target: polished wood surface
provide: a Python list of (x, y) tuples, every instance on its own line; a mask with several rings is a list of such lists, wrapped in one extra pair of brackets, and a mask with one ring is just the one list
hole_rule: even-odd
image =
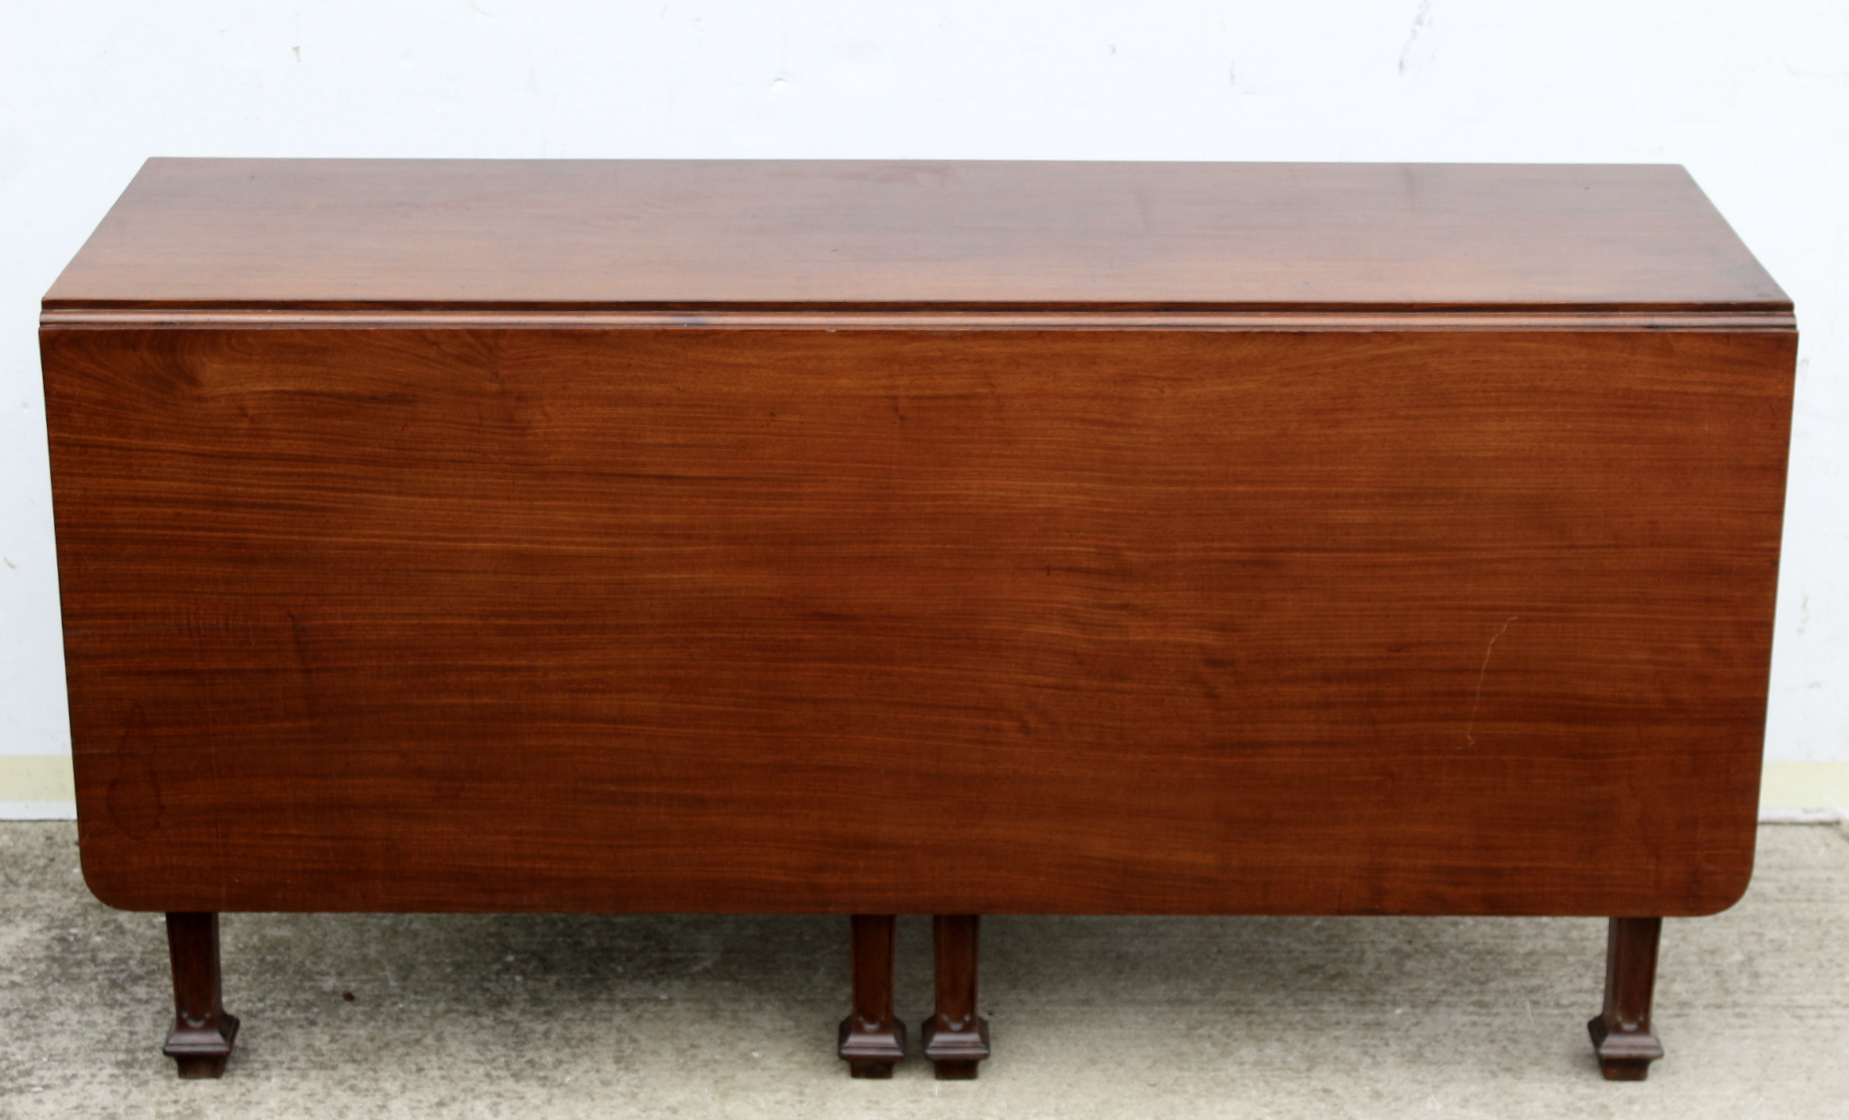
[(1790, 303), (1679, 166), (928, 162), (153, 160), (149, 162), (46, 298), (46, 308), (689, 308), (1212, 308), (1789, 309)]
[(44, 335), (75, 755), (86, 872), (100, 898), (130, 908), (209, 910), (715, 910), (825, 912), (1707, 913), (1736, 899), (1750, 872), (1794, 340), (1788, 332), (1181, 332), (60, 330)]

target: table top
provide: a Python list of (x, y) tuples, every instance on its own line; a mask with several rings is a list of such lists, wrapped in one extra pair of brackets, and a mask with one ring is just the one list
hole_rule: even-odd
[(45, 299), (45, 309), (721, 310), (1436, 311), (1789, 311), (1790, 302), (1680, 166), (986, 162), (572, 161), (150, 159)]

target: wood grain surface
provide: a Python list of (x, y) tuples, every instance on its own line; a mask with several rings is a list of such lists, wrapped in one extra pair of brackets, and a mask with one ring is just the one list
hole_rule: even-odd
[(915, 162), (285, 160), (150, 160), (45, 299), (46, 308), (373, 308), (740, 308), (1339, 309), (1789, 309), (1790, 303), (1680, 166)]
[[(152, 910), (593, 910), (597, 911), (1696, 914), (1728, 906), (1750, 874), (1795, 342), (1790, 330), (1417, 331), (473, 329), (59, 329), (42, 332), (85, 874), (106, 903)], [(53, 295), (111, 302), (468, 298), (476, 273), (433, 279), (466, 243), (405, 280), (363, 269), (346, 293), (328, 279), (362, 233), (301, 253), (302, 279), (256, 259), (214, 282), (192, 266), (242, 235), (236, 205), (216, 241), (155, 279), (139, 263), (156, 186), (184, 181), (186, 167), (154, 164)], [(1484, 299), (1746, 304), (1783, 298), (1725, 262), (1691, 277), (1669, 267), (1716, 250), (1696, 234), (1658, 260), (1518, 274), (1450, 269), (1473, 253), (1437, 248), (1430, 273), (1268, 281), (1273, 298)], [(1257, 300), (1257, 281), (1202, 286), (1183, 269), (1173, 288), (1050, 280), (1042, 296)], [(528, 303), (639, 300), (646, 269), (593, 282), (565, 250), (566, 287), (520, 273)], [(847, 300), (846, 272), (720, 280), (701, 297)], [(901, 269), (860, 293), (956, 301)], [(975, 275), (973, 242), (944, 274)], [(1489, 200), (1449, 222), (1487, 221)]]

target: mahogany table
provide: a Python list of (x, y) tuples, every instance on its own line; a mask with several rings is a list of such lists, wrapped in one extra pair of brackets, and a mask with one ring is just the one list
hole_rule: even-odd
[(220, 1003), (216, 915), (229, 911), (825, 912), (853, 915), (854, 1005), (839, 1042), (855, 1073), (879, 1076), (906, 1050), (892, 1006), (892, 914), (937, 914), (938, 1005), (922, 1039), (941, 1076), (973, 1076), (989, 1047), (976, 1002), (977, 916), (994, 913), (1598, 915), (1612, 918), (1604, 1012), (1590, 1025), (1606, 1077), (1641, 1078), (1660, 1052), (1649, 1012), (1660, 918), (1725, 909), (1750, 879), (1796, 337), (1790, 303), (1680, 168), (1563, 166), (151, 160), (47, 296), (41, 325), (84, 873), (103, 902), (169, 914), (181, 1075), (218, 1075), (238, 1029)]

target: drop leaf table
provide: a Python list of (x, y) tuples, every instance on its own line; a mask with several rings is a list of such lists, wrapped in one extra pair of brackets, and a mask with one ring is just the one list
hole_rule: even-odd
[(942, 1077), (973, 1077), (990, 1046), (975, 994), (980, 914), (1584, 915), (1611, 918), (1604, 1010), (1590, 1027), (1606, 1077), (1640, 1079), (1661, 1051), (1649, 1019), (1660, 919), (1725, 909), (1750, 879), (1796, 341), (1791, 305), (1681, 168), (1656, 166), (218, 160), (150, 160), (44, 300), (41, 323), (83, 870), (104, 903), (167, 914), (178, 1017), (166, 1048), (186, 1077), (220, 1074), (239, 1026), (219, 1001), (218, 914), (237, 911), (792, 912), (851, 915), (852, 999), (839, 1050), (858, 1076), (888, 1074), (908, 1045), (892, 1004), (893, 914), (936, 914), (937, 1008), (917, 1040)]

